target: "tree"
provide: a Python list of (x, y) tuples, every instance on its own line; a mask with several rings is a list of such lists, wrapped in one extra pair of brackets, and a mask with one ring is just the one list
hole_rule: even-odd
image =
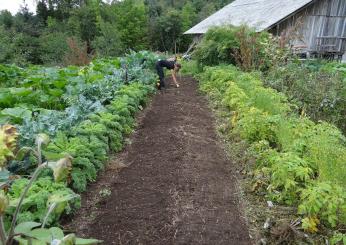
[(0, 25), (0, 63), (10, 63), (12, 62), (13, 54), (13, 49), (12, 40), (9, 31), (7, 31), (4, 26), (5, 25)]
[(0, 25), (3, 25), (6, 29), (10, 29), (13, 25), (14, 21), (12, 14), (7, 10), (4, 10), (0, 11)]
[(164, 38), (163, 40), (164, 46), (168, 51), (174, 52), (178, 39), (180, 36), (182, 32), (182, 24), (181, 17), (179, 11), (178, 11), (174, 9), (171, 9), (168, 11), (162, 16), (158, 19), (158, 24), (159, 30)]
[(41, 54), (41, 59), (44, 64), (51, 65), (59, 65), (63, 64), (64, 59), (63, 61), (65, 55), (69, 48), (67, 44), (67, 40), (68, 36), (66, 32), (61, 32), (55, 31), (57, 32), (46, 32), (41, 35), (39, 39), (40, 48)]
[(38, 18), (43, 22), (45, 23), (47, 20), (50, 14), (47, 6), (45, 2), (46, 1), (40, 1), (37, 3), (36, 10), (37, 18)]
[(109, 22), (101, 22), (100, 25), (100, 29), (101, 35), (99, 36), (93, 41), (92, 46), (96, 51), (98, 55), (104, 56), (107, 57), (113, 56), (117, 56), (122, 54), (124, 50), (124, 47), (121, 41), (120, 35), (118, 29), (114, 28), (114, 24)]
[(78, 37), (87, 44), (89, 54), (92, 50), (91, 45), (92, 42), (99, 33), (99, 30), (97, 24), (97, 13), (95, 9), (86, 5), (83, 5), (83, 6), (79, 8), (74, 10), (69, 19), (68, 18), (67, 27), (68, 27), (66, 31), (67, 32), (72, 36)]
[(23, 33), (19, 33), (14, 36), (13, 40), (14, 52), (14, 62), (19, 64), (22, 65), (26, 65), (27, 63), (38, 64), (42, 64), (41, 54), (39, 39), (36, 37)]
[(201, 21), (205, 19), (211, 15), (212, 14), (216, 12), (216, 8), (214, 4), (215, 3), (208, 3), (204, 5), (198, 15), (198, 21)]
[[(191, 28), (196, 21), (197, 17), (196, 10), (191, 2), (187, 2), (182, 9), (181, 14), (181, 18), (182, 32), (184, 32)], [(191, 36), (181, 35), (181, 36), (179, 39), (179, 48), (185, 50), (187, 49), (189, 45), (192, 41), (192, 37)]]
[(181, 19), (182, 31), (184, 32), (191, 28), (196, 21), (197, 16), (195, 7), (193, 5), (191, 2), (187, 2), (182, 9), (181, 14)]
[(117, 18), (115, 24), (118, 31), (119, 31), (120, 37), (125, 49), (130, 49), (139, 50), (148, 48), (148, 18), (147, 9), (143, 1), (139, 0), (125, 0), (114, 5)]
[(67, 20), (70, 16), (72, 12), (85, 4), (85, 1), (81, 0), (40, 0), (45, 3), (48, 8), (49, 12), (49, 16), (51, 16), (61, 21)]
[(20, 11), (15, 15), (14, 20), (13, 27), (17, 33), (24, 33), (30, 36), (38, 37), (43, 29), (45, 27), (44, 26), (39, 20), (33, 13), (29, 11), (27, 5), (23, 5), (25, 6), (21, 6)]
[(88, 46), (90, 46), (91, 41), (94, 39), (97, 34), (97, 23), (96, 25), (97, 20), (97, 16), (95, 10), (86, 6), (83, 6), (77, 11), (77, 15), (79, 19), (80, 30), (81, 38), (82, 40), (87, 42)]

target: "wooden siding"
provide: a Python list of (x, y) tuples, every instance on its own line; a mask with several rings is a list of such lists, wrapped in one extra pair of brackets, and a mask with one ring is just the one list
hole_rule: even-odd
[(305, 8), (287, 19), (277, 24), (270, 30), (273, 34), (280, 35), (285, 35), (294, 37), (291, 42), (291, 46), (299, 48), (301, 52), (320, 53), (333, 53), (341, 55), (346, 52), (346, 0), (316, 0)]

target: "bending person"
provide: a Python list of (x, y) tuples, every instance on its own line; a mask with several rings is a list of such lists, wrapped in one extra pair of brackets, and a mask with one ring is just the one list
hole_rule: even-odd
[(164, 68), (166, 68), (170, 70), (172, 70), (172, 77), (175, 84), (178, 89), (180, 85), (177, 80), (177, 78), (176, 76), (180, 69), (181, 69), (181, 65), (175, 61), (165, 60), (159, 60), (156, 64), (156, 68), (160, 81), (158, 88), (160, 90), (163, 88), (165, 88), (164, 73)]

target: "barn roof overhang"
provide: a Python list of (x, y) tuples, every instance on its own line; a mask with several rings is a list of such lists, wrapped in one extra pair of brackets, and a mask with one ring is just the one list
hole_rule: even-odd
[(299, 12), (308, 5), (312, 4), (315, 0), (284, 0), (286, 1), (278, 0), (236, 0), (215, 13), (187, 31), (183, 34), (205, 34), (209, 28), (217, 26), (228, 25), (239, 26), (244, 24), (253, 28), (257, 31), (269, 30), (274, 26), (280, 23), (286, 19)]

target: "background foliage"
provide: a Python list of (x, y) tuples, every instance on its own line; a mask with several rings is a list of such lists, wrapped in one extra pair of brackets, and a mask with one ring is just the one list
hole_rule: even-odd
[(114, 1), (88, 0), (38, 0), (36, 14), (31, 13), (24, 4), (19, 12), (14, 16), (8, 11), (0, 11), (0, 63), (13, 63), (24, 65), (29, 63), (55, 65), (64, 64), (67, 55), (75, 50), (76, 46), (69, 47), (67, 40), (73, 38), (80, 48), (84, 49), (87, 55), (112, 56), (122, 55), (130, 50), (138, 51), (145, 49), (149, 49), (157, 51), (182, 52), (186, 50), (191, 41), (191, 37), (182, 35), (182, 33), (223, 6), (227, 4), (232, 0), (219, 0), (215, 1), (201, 0), (188, 1), (184, 0), (134, 0)]

